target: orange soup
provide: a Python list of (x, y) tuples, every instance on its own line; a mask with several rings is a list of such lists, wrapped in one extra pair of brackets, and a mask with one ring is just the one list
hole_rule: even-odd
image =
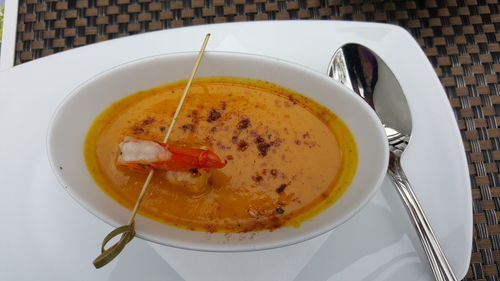
[[(208, 179), (198, 188), (171, 183), (165, 171), (156, 171), (139, 210), (142, 215), (167, 224), (193, 230), (212, 232), (244, 232), (275, 229), (284, 226), (297, 226), (303, 221), (319, 213), (335, 202), (348, 187), (354, 176), (357, 163), (356, 144), (348, 128), (334, 113), (312, 100), (292, 91), (267, 82), (227, 77), (198, 78), (194, 81), (169, 141), (173, 145), (197, 148), (206, 147), (227, 161), (225, 168), (203, 171)], [(110, 196), (129, 210), (134, 206), (146, 177), (143, 173), (121, 169), (116, 164), (119, 151), (119, 144), (126, 135), (139, 139), (162, 141), (183, 92), (186, 82), (182, 81), (136, 93), (119, 100), (99, 115), (90, 128), (84, 144), (84, 154), (89, 172), (101, 188)]]

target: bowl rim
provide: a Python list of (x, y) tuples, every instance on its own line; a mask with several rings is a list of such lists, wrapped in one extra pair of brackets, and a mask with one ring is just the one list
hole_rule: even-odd
[[(294, 237), (284, 239), (277, 242), (260, 242), (256, 245), (230, 245), (230, 243), (223, 245), (212, 243), (206, 243), (178, 242), (178, 244), (158, 239), (155, 235), (145, 232), (137, 231), (135, 236), (155, 243), (181, 249), (209, 252), (247, 252), (278, 248), (303, 242), (320, 236), (342, 225), (362, 210), (378, 191), (386, 175), (385, 168), (378, 175), (376, 182), (366, 196), (350, 211), (345, 213), (334, 222), (324, 224), (320, 227), (316, 227), (304, 234)], [(46, 151), (52, 171), (63, 189), (82, 207), (100, 220), (113, 227), (118, 227), (123, 225), (105, 213), (93, 207), (73, 192), (62, 176), (58, 173), (59, 167), (56, 165), (53, 152), (52, 141), (54, 133), (55, 122), (61, 113), (61, 109), (86, 86), (112, 72), (144, 63), (150, 60), (180, 56), (198, 56), (198, 51), (183, 51), (147, 56), (124, 62), (99, 72), (86, 79), (71, 90), (60, 102), (54, 111), (50, 119), (46, 137)], [(364, 100), (353, 91), (332, 78), (305, 65), (270, 56), (250, 53), (230, 51), (206, 51), (205, 55), (230, 56), (264, 60), (270, 63), (277, 63), (283, 66), (292, 67), (308, 73), (318, 79), (328, 80), (338, 87), (350, 92), (359, 105), (378, 123), (376, 129), (383, 138), (385, 144), (383, 148), (383, 163), (379, 167), (387, 167), (389, 160), (389, 147), (383, 126), (375, 112)], [(143, 219), (151, 219), (139, 214)]]

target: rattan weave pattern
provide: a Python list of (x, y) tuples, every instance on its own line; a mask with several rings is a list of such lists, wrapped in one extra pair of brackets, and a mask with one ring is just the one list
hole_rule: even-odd
[(299, 19), (352, 20), (390, 23), (404, 27), (413, 35), (425, 52), (441, 80), (454, 111), (464, 140), (472, 185), (474, 221), (474, 235), (473, 250), (470, 268), (465, 280), (500, 280), (500, 183), (498, 174), (500, 159), (500, 85), (500, 5), (498, 0), (432, 0), (428, 1), (332, 0), (189, 0), (180, 1), (137, 0), (19, 0), (15, 63), (19, 64), (65, 50), (97, 42), (144, 32), (193, 25), (240, 21)]

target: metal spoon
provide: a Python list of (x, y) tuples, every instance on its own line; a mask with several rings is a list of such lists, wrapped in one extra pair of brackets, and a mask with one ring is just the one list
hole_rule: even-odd
[(351, 43), (343, 46), (336, 51), (329, 66), (328, 75), (339, 82), (350, 88), (367, 101), (375, 110), (384, 125), (389, 142), (390, 150), (390, 156), (388, 172), (397, 190), (403, 201), (425, 251), (436, 280), (441, 281), (457, 280), (440, 246), (400, 164), (400, 158), (410, 139), (412, 125), (409, 107), (401, 87), (395, 76), (383, 61), (369, 49), (361, 45)]

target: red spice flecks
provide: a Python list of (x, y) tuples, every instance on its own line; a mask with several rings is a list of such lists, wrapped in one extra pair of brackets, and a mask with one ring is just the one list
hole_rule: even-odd
[(136, 126), (132, 128), (133, 133), (136, 134), (141, 134), (145, 133), (145, 130), (142, 128), (138, 126)]
[(209, 144), (213, 144), (214, 140), (215, 139), (211, 136), (207, 136), (204, 138), (205, 142), (207, 142)]
[(270, 143), (272, 146), (279, 147), (283, 141), (281, 140), (283, 139), (276, 139), (270, 142)]
[(265, 142), (265, 139), (259, 136), (255, 140), (256, 145), (257, 143), (257, 148), (260, 154), (260, 155), (265, 156), (267, 155), (268, 151), (271, 146), (269, 143)]
[(277, 193), (281, 193), (284, 192), (287, 186), (287, 184), (281, 184), (276, 190)]
[(230, 148), (230, 146), (227, 146), (222, 143), (223, 142), (217, 141), (217, 143), (216, 144), (219, 149), (224, 150), (229, 150)]
[(257, 147), (259, 151), (262, 156), (266, 156), (270, 147), (271, 147), (271, 145), (267, 143), (259, 143), (257, 146)]
[(302, 143), (310, 148), (316, 147), (317, 143), (316, 145), (316, 142), (311, 142), (305, 141)]
[(264, 138), (263, 138), (259, 136), (259, 137), (256, 138), (255, 142), (256, 144), (263, 143), (265, 142)]
[(200, 174), (198, 169), (190, 169), (192, 170), (188, 170), (191, 172), (192, 176), (197, 177), (201, 176), (201, 174)]
[(221, 109), (224, 110), (225, 110), (227, 105), (225, 101), (221, 101), (220, 105), (221, 103)]
[(272, 176), (276, 177), (278, 175), (278, 171), (275, 169), (271, 169), (270, 172)]
[(288, 96), (288, 100), (292, 102), (293, 104), (297, 104), (298, 103), (297, 100), (293, 97), (292, 96)]
[(155, 119), (150, 117), (150, 118), (145, 119), (142, 124), (145, 125), (149, 125), (155, 122)]
[(261, 182), (263, 179), (263, 177), (259, 175), (255, 176), (253, 176), (252, 179), (257, 182)]
[(243, 129), (247, 129), (250, 125), (251, 124), (249, 119), (244, 119), (240, 121), (239, 121), (237, 125), (238, 129), (243, 130)]
[(209, 113), (209, 115), (207, 119), (207, 122), (213, 122), (219, 119), (220, 117), (221, 119), (221, 113), (214, 109), (211, 109)]
[(248, 147), (248, 143), (246, 141), (242, 140), (240, 140), (240, 142), (238, 144), (238, 149), (241, 151), (245, 151)]
[(228, 160), (232, 160), (235, 158), (231, 155), (227, 155), (226, 158)]
[(185, 124), (180, 127), (184, 132), (194, 132), (196, 127), (195, 126), (194, 124)]
[(231, 143), (236, 144), (238, 141), (238, 137), (236, 136), (232, 136), (231, 141)]

